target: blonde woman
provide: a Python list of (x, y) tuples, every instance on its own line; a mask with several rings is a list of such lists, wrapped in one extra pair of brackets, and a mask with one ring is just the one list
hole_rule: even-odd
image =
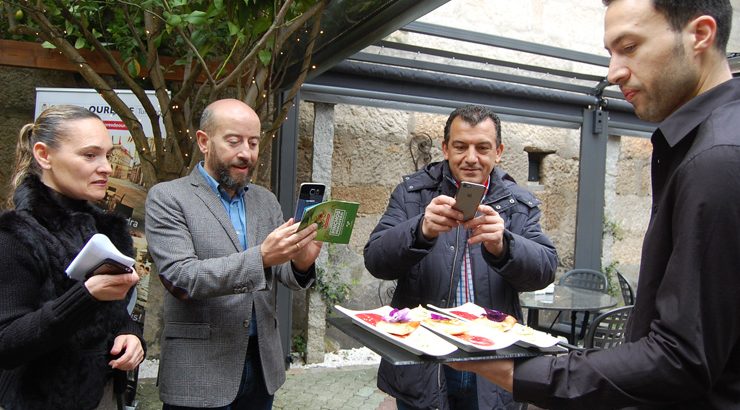
[(54, 106), (44, 111), (35, 122), (22, 127), (16, 151), (16, 164), (10, 188), (11, 209), (0, 216), (0, 407), (6, 410), (25, 409), (115, 409), (118, 405), (113, 386), (116, 373), (119, 380), (143, 361), (144, 347), (141, 328), (129, 317), (126, 309), (128, 294), (139, 278), (136, 273), (110, 274), (100, 271), (83, 281), (68, 278), (64, 270), (94, 233), (104, 233), (124, 254), (133, 254), (132, 241), (123, 218), (103, 212), (91, 203), (104, 197), (111, 170), (107, 157), (112, 149), (111, 139), (103, 122), (94, 114), (84, 108), (72, 106)]

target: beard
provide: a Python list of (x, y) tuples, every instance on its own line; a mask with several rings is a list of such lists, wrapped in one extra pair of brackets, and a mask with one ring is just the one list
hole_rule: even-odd
[[(253, 168), (253, 162), (246, 160), (237, 160), (231, 164), (227, 164), (219, 159), (213, 151), (210, 155), (210, 160), (214, 165), (214, 170), (217, 176), (217, 181), (224, 190), (234, 192), (244, 188), (250, 180)], [(250, 170), (249, 172), (243, 175), (239, 175), (235, 176), (231, 174), (230, 169), (231, 165), (241, 167), (247, 166)]]
[(653, 86), (650, 91), (650, 100), (640, 109), (636, 108), (635, 113), (641, 119), (653, 122), (660, 122), (666, 118), (689, 100), (690, 100), (697, 80), (697, 73), (695, 68), (688, 59), (687, 53), (678, 38), (668, 61), (662, 65), (660, 70), (655, 73)]

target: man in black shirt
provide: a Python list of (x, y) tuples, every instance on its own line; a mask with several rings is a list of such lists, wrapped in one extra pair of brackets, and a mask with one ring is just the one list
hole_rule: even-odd
[(607, 350), (593, 350), (556, 357), (541, 357), (520, 362), (498, 361), (453, 365), (457, 369), (473, 370), (514, 393), (516, 401), (529, 401), (546, 408), (618, 408), (629, 406), (644, 408), (728, 409), (740, 407), (740, 307), (736, 296), (740, 290), (740, 107), (740, 79), (732, 79), (725, 51), (730, 31), (732, 11), (729, 1), (606, 0), (605, 44), (611, 56), (608, 79), (618, 85), (640, 118), (661, 123), (652, 136), (653, 150), (652, 171), (653, 203), (650, 222), (644, 241), (636, 304), (626, 332), (626, 343)]

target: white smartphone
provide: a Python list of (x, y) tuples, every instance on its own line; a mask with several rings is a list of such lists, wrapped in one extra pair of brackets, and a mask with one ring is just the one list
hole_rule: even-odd
[(462, 181), (455, 197), (456, 202), (454, 208), (463, 213), (463, 222), (472, 219), (475, 215), (479, 204), (480, 204), (486, 189), (484, 185), (465, 181)]
[(306, 208), (307, 208), (324, 201), (325, 185), (320, 183), (302, 183), (300, 187), (299, 194), (295, 210), (294, 221), (301, 221)]

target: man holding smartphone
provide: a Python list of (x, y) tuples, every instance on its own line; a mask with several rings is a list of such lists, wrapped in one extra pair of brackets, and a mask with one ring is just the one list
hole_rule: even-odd
[[(521, 321), (522, 314), (517, 293), (544, 288), (554, 280), (558, 260), (554, 246), (540, 228), (539, 201), (529, 192), (517, 185), (513, 178), (496, 166), (500, 161), (504, 147), (501, 140), (501, 125), (498, 116), (487, 107), (470, 105), (454, 110), (447, 120), (442, 147), (445, 161), (428, 164), (424, 169), (405, 177), (392, 194), (388, 208), (371, 235), (364, 252), (366, 268), (377, 278), (398, 281), (391, 305), (397, 308), (414, 307), (424, 303), (450, 308), (469, 302), (511, 314)], [(378, 373), (378, 387), (395, 398), (399, 409), (451, 408), (456, 409), (501, 408), (512, 402), (511, 395), (482, 378), (437, 364), (427, 364), (395, 367), (383, 360)], [(463, 216), (473, 194), (459, 195), (463, 182), (473, 185), (482, 185), (483, 199), (471, 204), (478, 213), (468, 221)]]
[(146, 235), (149, 249), (165, 287), (164, 322), (158, 384), (165, 410), (208, 408), (235, 410), (271, 409), (274, 393), (285, 382), (285, 361), (278, 333), (276, 298), (278, 281), (293, 290), (306, 289), (315, 279), (314, 262), (320, 251), (321, 243), (313, 240), (316, 236), (316, 224), (297, 232), (298, 225), (291, 220), (283, 223), (283, 214), (275, 196), (263, 187), (248, 182), (257, 160), (260, 137), (260, 121), (258, 115), (241, 100), (226, 99), (213, 102), (204, 110), (196, 137), (205, 159), (188, 176), (158, 184), (149, 191), (146, 204)]

